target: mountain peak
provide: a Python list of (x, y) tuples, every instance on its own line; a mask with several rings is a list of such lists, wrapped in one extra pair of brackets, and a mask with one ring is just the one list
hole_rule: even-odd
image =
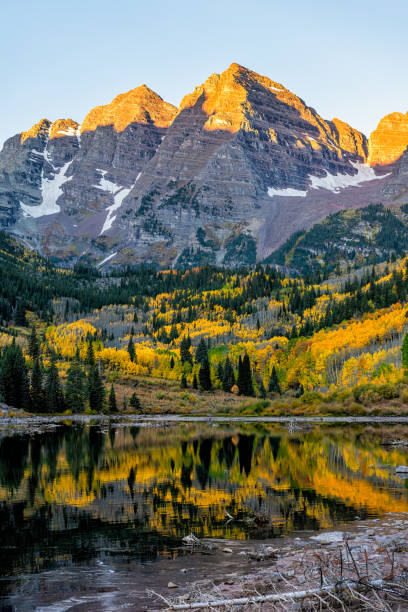
[(37, 123), (33, 125), (30, 129), (26, 131), (21, 133), (21, 143), (24, 143), (27, 139), (38, 138), (38, 137), (48, 135), (49, 130), (51, 126), (51, 121), (45, 118), (43, 118)]
[(63, 137), (68, 136), (75, 136), (79, 128), (79, 124), (73, 120), (69, 118), (65, 119), (59, 119), (54, 122), (51, 126), (50, 133), (50, 139)]
[(230, 64), (230, 66), (223, 72), (226, 73), (235, 74), (243, 72), (251, 72), (250, 70), (243, 66), (237, 63), (234, 62)]
[(89, 112), (84, 121), (81, 128), (81, 132), (92, 131), (101, 126), (113, 126), (114, 130), (118, 132), (123, 131), (130, 123), (153, 124), (157, 127), (168, 127), (176, 113), (176, 108), (172, 105), (166, 102), (155, 92), (144, 84), (125, 93), (117, 95), (109, 104), (96, 107)]
[(408, 145), (408, 113), (394, 112), (383, 117), (380, 121), (376, 129), (371, 133), (369, 144), (369, 161), (370, 165), (386, 165), (395, 162), (401, 157)]
[[(153, 261), (167, 266), (205, 261), (225, 265), (254, 261), (267, 255), (292, 233), (311, 224), (333, 210), (364, 205), (373, 200), (385, 201), (405, 185), (405, 165), (398, 174), (398, 181), (385, 192), (387, 175), (366, 167), (368, 145), (365, 136), (340, 119), (326, 120), (294, 93), (282, 85), (233, 61), (223, 72), (212, 74), (183, 99), (178, 110), (145, 84), (115, 96), (109, 103), (92, 108), (80, 128), (71, 118), (59, 119), (53, 123), (46, 119), (6, 142), (0, 157), (0, 226), (31, 236), (45, 252), (61, 257), (76, 257), (85, 250), (91, 256), (110, 252), (123, 252), (123, 262)], [(405, 149), (408, 143), (408, 114), (394, 113), (381, 122), (382, 127), (399, 126), (398, 148)]]

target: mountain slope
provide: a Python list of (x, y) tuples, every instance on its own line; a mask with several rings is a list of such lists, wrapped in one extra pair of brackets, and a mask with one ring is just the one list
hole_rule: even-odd
[[(397, 174), (401, 177), (399, 157), (404, 135), (395, 138), (394, 157), (389, 152), (379, 161), (382, 145), (371, 145), (365, 136), (339, 119), (325, 120), (300, 98), (278, 83), (234, 63), (225, 72), (211, 76), (183, 99), (178, 110), (144, 85), (118, 96), (109, 104), (91, 109), (81, 126), (72, 120), (42, 121), (31, 129), (8, 140), (0, 154), (0, 225), (19, 236), (42, 253), (70, 262), (84, 256), (103, 265), (150, 262), (165, 266), (189, 266), (205, 262), (229, 265), (251, 264), (266, 257), (292, 234), (341, 209), (362, 207), (374, 202), (385, 201), (405, 191), (396, 180)], [(402, 119), (396, 129), (404, 130)]]
[(378, 204), (355, 210), (348, 210), (333, 214), (308, 230), (294, 234), (278, 249), (267, 258), (264, 262), (284, 266), (302, 274), (312, 274), (316, 272), (330, 273), (342, 267), (354, 267), (386, 261), (391, 257), (404, 255), (408, 250), (408, 206), (392, 210)]
[[(157, 153), (146, 166), (139, 180), (124, 202), (124, 212), (118, 223), (135, 255), (148, 249), (175, 250), (186, 263), (189, 255), (184, 249), (187, 236), (195, 264), (203, 256), (222, 264), (228, 241), (248, 242), (244, 258), (253, 250), (253, 243), (266, 219), (272, 216), (276, 204), (274, 197), (289, 188), (304, 193), (311, 184), (310, 175), (323, 178), (328, 174), (342, 173), (347, 181), (358, 174), (353, 163), (363, 162), (367, 154), (367, 143), (365, 137), (342, 122), (325, 122), (299, 98), (280, 85), (234, 63), (223, 74), (213, 76), (182, 100), (178, 113)], [(204, 237), (201, 241), (197, 231)]]

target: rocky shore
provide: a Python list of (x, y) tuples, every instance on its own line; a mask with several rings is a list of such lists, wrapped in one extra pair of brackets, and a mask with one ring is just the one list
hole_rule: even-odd
[[(220, 558), (218, 570), (200, 578), (184, 580), (190, 571), (186, 558), (186, 567), (181, 569), (182, 580), (168, 583), (167, 588), (150, 592), (156, 600), (155, 609), (235, 609), (290, 610), (321, 609), (319, 605), (347, 610), (408, 610), (408, 521), (405, 514), (389, 514), (385, 518), (357, 522), (337, 531), (329, 531), (259, 544), (236, 542), (205, 541), (195, 545), (190, 544), (191, 555), (213, 554)], [(236, 570), (224, 573), (224, 560), (226, 556), (230, 567), (235, 556)]]

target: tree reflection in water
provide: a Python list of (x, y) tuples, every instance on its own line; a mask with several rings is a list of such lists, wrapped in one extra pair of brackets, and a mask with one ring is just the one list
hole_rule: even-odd
[[(329, 527), (342, 520), (378, 515), (388, 511), (408, 511), (408, 499), (405, 481), (380, 466), (407, 464), (407, 450), (396, 448), (388, 449), (381, 445), (382, 432), (375, 428), (324, 426), (302, 433), (291, 434), (281, 426), (261, 424), (211, 427), (205, 424), (180, 424), (169, 427), (112, 427), (106, 432), (94, 425), (64, 425), (50, 432), (4, 437), (0, 440), (0, 565), (2, 575), (35, 571), (56, 565), (86, 562), (101, 554), (116, 554), (146, 561), (155, 559), (160, 553), (176, 554), (182, 536), (192, 532), (199, 537), (258, 538), (275, 536), (297, 530)], [(235, 519), (227, 521), (226, 510)], [(404, 433), (399, 425), (398, 438)]]

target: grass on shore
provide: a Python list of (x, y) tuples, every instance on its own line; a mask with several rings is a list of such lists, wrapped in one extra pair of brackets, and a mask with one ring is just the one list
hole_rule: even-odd
[(135, 391), (141, 403), (143, 414), (214, 414), (234, 416), (346, 416), (408, 416), (408, 380), (404, 380), (397, 384), (364, 384), (351, 389), (338, 390), (331, 393), (307, 392), (298, 398), (274, 395), (265, 399), (240, 396), (218, 390), (207, 392), (191, 389), (181, 389), (179, 383), (172, 381), (145, 377), (138, 379), (137, 383), (119, 382), (115, 384), (115, 389), (119, 410), (123, 411), (124, 396), (128, 400)]
[[(153, 415), (179, 414), (186, 415), (257, 416), (295, 417), (304, 416), (342, 416), (346, 417), (363, 416), (408, 416), (408, 379), (404, 379), (397, 384), (365, 384), (349, 389), (341, 389), (330, 393), (308, 392), (297, 398), (286, 395), (270, 395), (265, 399), (254, 397), (239, 396), (232, 393), (226, 393), (218, 389), (206, 392), (189, 388), (182, 389), (179, 383), (171, 380), (145, 377), (140, 377), (136, 380), (118, 381), (114, 383), (118, 412), (122, 414), (134, 414), (135, 410), (130, 407), (129, 402), (131, 395), (135, 392), (141, 404), (140, 414)], [(25, 416), (30, 414), (13, 408), (8, 411), (8, 416)], [(87, 409), (86, 414), (94, 414)], [(111, 385), (107, 381), (106, 388)], [(69, 415), (70, 411), (63, 413)]]

